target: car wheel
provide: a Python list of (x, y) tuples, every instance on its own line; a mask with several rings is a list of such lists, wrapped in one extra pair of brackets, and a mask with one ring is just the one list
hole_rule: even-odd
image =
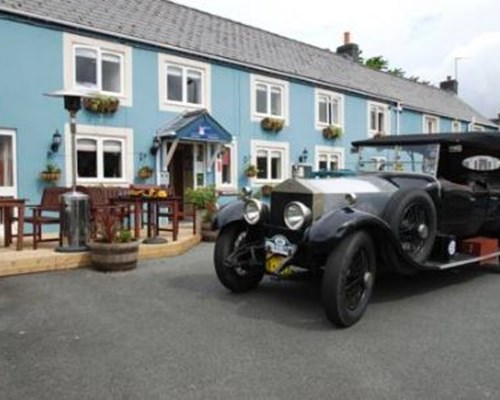
[(424, 262), (429, 256), (431, 252), (435, 241), (437, 230), (437, 216), (434, 204), (428, 193), (422, 190), (416, 189), (398, 191), (393, 195), (386, 209), (385, 218), (400, 244), (403, 250), (414, 262), (419, 263)]
[(238, 264), (228, 262), (231, 255), (236, 251), (246, 245), (246, 241), (247, 231), (244, 225), (240, 224), (233, 224), (224, 228), (219, 234), (215, 245), (214, 258), (215, 271), (220, 282), (227, 288), (232, 291), (237, 293), (244, 292), (251, 290), (258, 286), (264, 275), (264, 265), (260, 268), (253, 266), (250, 268), (244, 268)]
[(329, 320), (340, 327), (347, 327), (352, 325), (360, 319), (365, 311), (372, 293), (376, 269), (376, 258), (373, 243), (369, 235), (363, 230), (352, 234), (343, 239), (330, 255), (325, 266), (322, 284), (322, 299), (326, 314)]

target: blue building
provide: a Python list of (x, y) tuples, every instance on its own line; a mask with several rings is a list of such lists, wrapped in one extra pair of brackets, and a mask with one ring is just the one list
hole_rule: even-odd
[[(85, 185), (101, 184), (126, 186), (132, 183), (150, 183), (169, 182), (179, 196), (188, 188), (214, 184), (223, 194), (235, 194), (242, 185), (274, 184), (290, 176), (293, 164), (308, 164), (314, 169), (348, 168), (354, 162), (348, 148), (351, 141), (377, 135), (396, 135), (401, 133), (497, 130), (496, 126), (457, 97), (457, 82), (448, 79), (437, 88), (369, 69), (356, 62), (357, 47), (348, 40), (334, 52), (316, 47), (164, 0), (145, 0), (141, 1), (55, 0), (37, 2), (26, 0), (0, 0), (0, 46), (2, 52), (0, 86), (0, 195), (15, 195), (36, 202), (47, 183), (39, 177), (48, 162), (56, 164), (62, 172), (58, 185), (70, 185), (72, 153), (68, 116), (61, 101), (44, 95), (59, 89), (77, 90), (90, 96), (77, 116), (77, 183)], [(138, 170), (148, 165), (155, 170), (150, 178), (138, 178)], [(250, 164), (258, 169), (257, 176), (249, 179), (245, 173)], [(62, 136), (62, 146), (51, 145), (56, 132)]]

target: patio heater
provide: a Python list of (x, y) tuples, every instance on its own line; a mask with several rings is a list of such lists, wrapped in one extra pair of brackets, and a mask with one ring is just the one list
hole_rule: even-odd
[(63, 238), (63, 245), (56, 248), (57, 252), (78, 252), (88, 250), (87, 242), (89, 230), (89, 199), (87, 195), (76, 190), (77, 159), (76, 156), (76, 116), (81, 107), (81, 99), (88, 96), (79, 92), (64, 90), (61, 90), (47, 94), (46, 96), (64, 98), (64, 108), (69, 112), (70, 122), (71, 144), (71, 153), (72, 175), (71, 180), (72, 188), (71, 192), (66, 193), (61, 196), (61, 226)]

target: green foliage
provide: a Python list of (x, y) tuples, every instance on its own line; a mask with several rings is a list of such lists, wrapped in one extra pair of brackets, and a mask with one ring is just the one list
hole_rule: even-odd
[(378, 55), (380, 56), (375, 56), (367, 59), (364, 61), (364, 65), (372, 69), (380, 71), (385, 72), (388, 70), (388, 60), (383, 57), (384, 56)]
[(359, 62), (367, 67), (378, 71), (385, 72), (398, 77), (407, 79), (413, 82), (422, 84), (427, 85), (431, 85), (431, 82), (423, 80), (416, 76), (406, 76), (406, 72), (401, 68), (395, 67), (389, 69), (389, 61), (380, 55), (365, 59), (361, 57), (359, 58)]
[(122, 223), (118, 215), (117, 215), (112, 212), (101, 212), (96, 215), (95, 226), (97, 237), (99, 241), (106, 243), (126, 243), (132, 241), (132, 232), (123, 228)]
[(277, 133), (283, 129), (284, 125), (284, 120), (279, 118), (275, 118), (267, 117), (263, 119), (262, 118), (261, 125), (262, 129), (270, 132)]
[(329, 127), (324, 128), (322, 132), (325, 139), (338, 139), (342, 137), (343, 133), (343, 131), (341, 127), (333, 125), (327, 126)]
[(57, 164), (53, 163), (47, 163), (44, 171), (43, 172), (51, 173), (56, 174), (61, 172), (61, 171)]
[(193, 203), (194, 207), (199, 210), (206, 209), (208, 210), (215, 207), (217, 200), (217, 193), (214, 186), (210, 185), (211, 186), (201, 187), (196, 189), (188, 188), (186, 193), (186, 197), (189, 202)]
[(97, 96), (89, 98), (83, 98), (83, 104), (85, 109), (91, 112), (105, 114), (111, 114), (117, 111), (119, 104), (119, 99), (115, 97), (109, 96)]
[(258, 171), (257, 167), (253, 164), (248, 164), (244, 170), (245, 175), (248, 177), (254, 177), (257, 175)]

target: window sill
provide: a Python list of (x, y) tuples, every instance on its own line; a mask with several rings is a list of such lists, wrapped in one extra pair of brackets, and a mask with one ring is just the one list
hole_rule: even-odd
[(180, 103), (176, 102), (168, 102), (164, 101), (160, 103), (160, 111), (180, 112), (187, 111), (191, 111), (203, 109), (207, 109), (207, 107), (203, 104)]

